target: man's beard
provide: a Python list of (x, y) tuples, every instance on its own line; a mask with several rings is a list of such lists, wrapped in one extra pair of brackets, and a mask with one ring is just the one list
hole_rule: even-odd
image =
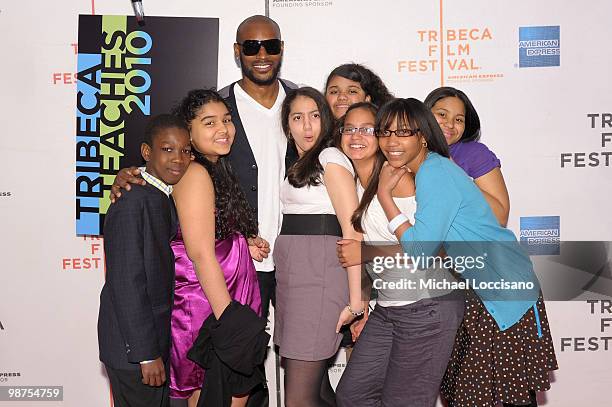
[(256, 77), (252, 69), (251, 70), (243, 60), (242, 55), (240, 57), (240, 63), (241, 67), (242, 75), (250, 80), (257, 85), (262, 86), (268, 86), (274, 83), (278, 78), (282, 63), (282, 59), (278, 61), (278, 65), (272, 70), (272, 75), (267, 79), (261, 79)]

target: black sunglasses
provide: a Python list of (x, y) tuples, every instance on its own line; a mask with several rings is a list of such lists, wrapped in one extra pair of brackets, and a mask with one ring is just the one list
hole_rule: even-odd
[(252, 56), (257, 55), (262, 45), (269, 55), (278, 55), (281, 51), (281, 47), (282, 43), (280, 39), (269, 39), (267, 40), (246, 40), (242, 43), (238, 43), (242, 48), (242, 53), (246, 56)]

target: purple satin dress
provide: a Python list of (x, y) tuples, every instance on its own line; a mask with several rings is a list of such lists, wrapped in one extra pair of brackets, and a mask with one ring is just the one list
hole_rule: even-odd
[[(196, 275), (192, 264), (187, 255), (180, 228), (171, 244), (175, 257), (175, 266), (176, 274), (174, 300), (171, 321), (171, 337), (172, 341), (170, 353), (170, 398), (189, 398), (195, 390), (201, 389), (204, 378), (204, 371), (198, 365), (187, 359), (187, 353), (196, 338), (203, 323), (212, 313), (212, 308), (205, 296)], [(242, 304), (249, 305), (257, 314), (261, 316), (261, 301), (256, 271), (248, 247), (246, 239), (239, 233), (234, 233), (225, 239), (216, 241), (216, 257), (224, 274), (228, 290), (231, 297)]]

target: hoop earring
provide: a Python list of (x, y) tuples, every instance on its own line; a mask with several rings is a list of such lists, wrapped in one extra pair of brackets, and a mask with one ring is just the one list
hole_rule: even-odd
[(422, 145), (424, 148), (427, 148), (428, 145), (426, 140), (423, 140)]

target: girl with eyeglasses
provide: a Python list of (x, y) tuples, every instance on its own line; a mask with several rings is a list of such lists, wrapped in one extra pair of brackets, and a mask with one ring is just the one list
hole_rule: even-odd
[(329, 359), (338, 351), (341, 339), (340, 328), (364, 313), (364, 304), (361, 300), (360, 266), (345, 268), (340, 266), (336, 254), (336, 241), (342, 237), (361, 240), (361, 235), (353, 229), (350, 218), (358, 203), (353, 168), (347, 157), (334, 146), (338, 145), (332, 136), (333, 117), (323, 95), (313, 88), (305, 87), (290, 92), (284, 100), (281, 111), (281, 119), (283, 130), (298, 152), (299, 159), (289, 169), (280, 189), (283, 218), (281, 230), (274, 247), (277, 283), (274, 332), (274, 341), (279, 348), (285, 370), (285, 405), (310, 407), (335, 406), (334, 395), (328, 376)]
[[(493, 211), (481, 191), (464, 171), (449, 160), (448, 146), (441, 129), (428, 108), (417, 99), (396, 99), (384, 105), (377, 114), (376, 127), (381, 132), (403, 130), (412, 132), (410, 138), (393, 135), (379, 139), (380, 147), (388, 162), (381, 171), (377, 194), (391, 229), (399, 240), (405, 253), (411, 256), (434, 255), (442, 248), (453, 262), (470, 257), (481, 261), (480, 265), (464, 268), (461, 275), (468, 284), (465, 317), (458, 331), (452, 355), (442, 386), (442, 391), (450, 406), (489, 407), (501, 402), (506, 406), (536, 406), (536, 392), (550, 389), (548, 372), (557, 368), (556, 358), (540, 287), (528, 255), (517, 241), (513, 233), (500, 225)], [(415, 174), (417, 208), (414, 221), (410, 221), (400, 210), (393, 200), (392, 191), (407, 171)]]
[[(324, 94), (335, 119), (335, 133), (342, 123), (342, 118), (345, 114), (350, 106), (356, 103), (365, 102), (370, 102), (376, 106), (380, 105), (393, 97), (380, 77), (371, 70), (361, 64), (351, 63), (347, 63), (338, 66), (331, 71), (325, 82)], [(349, 360), (351, 353), (351, 349), (356, 337), (355, 332), (361, 330), (367, 318), (368, 308), (366, 308), (366, 313), (362, 319), (356, 321), (350, 325), (350, 330), (343, 330), (343, 338), (341, 346), (346, 348), (346, 359)]]
[[(360, 242), (342, 240), (338, 248), (339, 259), (343, 264), (364, 262), (378, 292), (377, 304), (369, 316), (351, 326), (354, 340), (359, 337), (337, 389), (337, 402), (339, 406), (433, 406), (439, 393), (439, 388), (453, 345), (455, 334), (463, 315), (463, 297), (458, 292), (442, 291), (435, 293), (417, 286), (413, 289), (397, 288), (407, 278), (414, 283), (424, 278), (453, 279), (449, 272), (441, 268), (410, 272), (399, 267), (387, 267), (378, 271), (372, 262), (372, 249), (366, 248), (362, 255)], [(372, 103), (362, 102), (349, 106), (340, 129), (342, 149), (352, 162), (357, 174), (360, 203), (352, 218), (354, 229), (364, 233), (363, 238), (366, 243), (375, 246), (377, 256), (392, 256), (397, 252), (398, 239), (387, 227), (388, 223), (385, 213), (376, 195), (381, 171), (386, 160), (379, 147), (379, 142), (392, 133), (394, 137), (411, 138), (412, 134), (408, 129), (384, 130), (376, 136), (375, 125), (377, 109)], [(416, 208), (415, 185), (412, 175), (406, 171), (391, 192), (393, 201), (402, 213), (414, 222)]]

